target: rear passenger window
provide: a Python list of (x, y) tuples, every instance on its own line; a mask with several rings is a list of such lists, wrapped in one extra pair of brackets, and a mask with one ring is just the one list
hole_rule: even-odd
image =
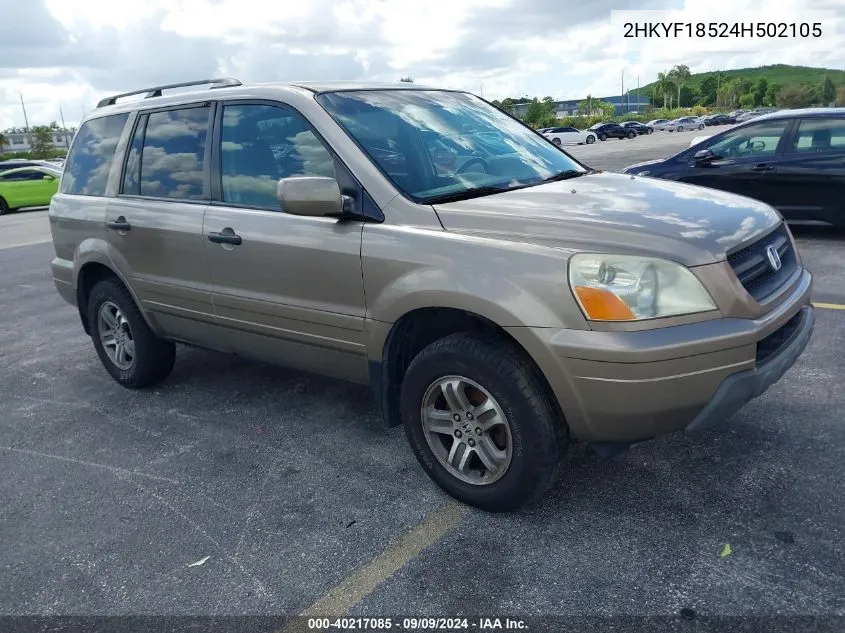
[(210, 106), (199, 107), (150, 113), (148, 118), (141, 151), (139, 191), (141, 196), (178, 199), (203, 199), (203, 182), (206, 142), (209, 123)]
[(792, 150), (801, 153), (820, 152), (836, 150), (845, 150), (845, 119), (841, 118), (833, 119), (808, 119), (800, 120), (798, 130)]
[(72, 146), (65, 166), (61, 184), (61, 193), (95, 196), (104, 196), (109, 174), (116, 148), (129, 115), (124, 113), (89, 120), (82, 125), (77, 134)]
[(279, 179), (292, 176), (320, 176), (335, 177), (334, 158), (311, 130), (305, 119), (294, 111), (270, 105), (224, 105), (221, 138), (221, 169), (223, 202), (278, 210), (277, 188)]

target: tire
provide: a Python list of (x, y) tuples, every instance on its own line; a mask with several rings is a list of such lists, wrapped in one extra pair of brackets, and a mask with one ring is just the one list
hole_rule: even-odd
[[(461, 502), (489, 511), (511, 511), (538, 499), (555, 479), (568, 444), (568, 431), (556, 405), (535, 368), (521, 352), (502, 340), (461, 333), (437, 340), (421, 351), (409, 366), (401, 387), (400, 404), (405, 433), (417, 459), (431, 479), (447, 493)], [(454, 385), (463, 385), (463, 403), (479, 412), (486, 404), (495, 410), (494, 416), (485, 418), (485, 424), (501, 419), (504, 424), (495, 424), (480, 433), (479, 421), (467, 413), (460, 420), (454, 421), (454, 411), (462, 411), (461, 406), (448, 410), (441, 381), (449, 381)], [(435, 423), (444, 427), (445, 433), (426, 431), (421, 408), (427, 403), (442, 416)], [(484, 467), (479, 452), (467, 446), (493, 446), (501, 455), (510, 454), (507, 458), (487, 452), (488, 460), (498, 459), (499, 472)], [(462, 469), (447, 466), (452, 449), (459, 463), (465, 454), (471, 454), (465, 466), (466, 474), (461, 476)], [(482, 403), (475, 406), (474, 397)], [(453, 394), (453, 402), (461, 401)]]
[(559, 147), (562, 145), (560, 138), (554, 138), (553, 141), (554, 144)]
[(698, 129), (701, 130), (705, 129), (704, 128), (704, 125), (700, 124), (699, 125)]
[(677, 130), (678, 132), (682, 132), (683, 131), (683, 127), (682, 126), (678, 126)]
[(596, 139), (596, 137), (592, 135), (588, 135), (585, 140), (586, 144), (591, 144), (595, 143)]
[[(175, 358), (175, 345), (156, 336), (147, 324), (126, 287), (116, 278), (107, 278), (96, 283), (90, 293), (88, 304), (88, 317), (89, 329), (98, 355), (105, 368), (118, 383), (126, 388), (137, 389), (153, 385), (164, 379), (173, 369)], [(107, 351), (104, 337), (110, 336), (103, 328), (108, 325), (107, 313), (117, 325), (110, 338), (118, 341), (113, 351)], [(118, 346), (123, 343), (126, 351), (123, 360), (132, 359), (119, 364)], [(130, 342), (132, 346), (131, 355), (128, 347)], [(112, 355), (118, 356), (113, 360)], [(104, 314), (101, 318), (101, 309)]]
[(636, 135), (636, 133), (634, 132), (628, 132), (627, 137), (629, 139), (633, 139)]
[(652, 134), (654, 130), (650, 128), (646, 133), (647, 135), (651, 135)]
[(3, 215), (9, 212), (10, 210), (5, 200), (1, 197), (0, 198), (0, 215)]
[(606, 133), (602, 133), (599, 135), (599, 139), (602, 141), (606, 141), (608, 137)]

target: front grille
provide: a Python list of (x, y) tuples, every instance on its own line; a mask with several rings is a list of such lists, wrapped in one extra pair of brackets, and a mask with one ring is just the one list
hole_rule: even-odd
[[(748, 246), (728, 255), (727, 259), (742, 285), (751, 296), (758, 300), (765, 298), (774, 293), (793, 273), (797, 265), (796, 255), (793, 248), (785, 225), (782, 224), (778, 229)], [(782, 265), (779, 270), (774, 270), (771, 265), (766, 250), (770, 245), (774, 245), (780, 257)]]
[(782, 347), (788, 343), (799, 328), (804, 314), (802, 310), (795, 315), (789, 321), (767, 337), (758, 342), (756, 353), (756, 361), (758, 366), (773, 355), (777, 353)]

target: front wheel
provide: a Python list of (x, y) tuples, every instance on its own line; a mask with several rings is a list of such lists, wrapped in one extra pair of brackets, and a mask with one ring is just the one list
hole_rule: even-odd
[(699, 130), (703, 130), (704, 129), (704, 125), (700, 124), (698, 127)]
[(627, 137), (629, 139), (633, 139), (636, 135), (636, 133), (632, 131), (630, 132), (628, 132)]
[(164, 379), (173, 369), (175, 357), (175, 347), (173, 343), (158, 338), (147, 324), (129, 292), (117, 278), (108, 278), (96, 283), (91, 291), (88, 304), (89, 329), (97, 352), (103, 365), (115, 380), (124, 387), (136, 389), (152, 385)]
[(647, 129), (649, 130), (645, 133), (648, 135), (652, 134), (654, 130), (652, 129)]
[(591, 144), (595, 143), (596, 139), (596, 137), (592, 135), (588, 135), (586, 138), (586, 142), (587, 144)]
[(5, 200), (1, 197), (0, 198), (0, 215), (3, 215), (9, 212), (9, 208)]
[(402, 382), (400, 406), (406, 435), (419, 462), (430, 477), (447, 493), (462, 502), (489, 511), (510, 511), (539, 498), (554, 479), (568, 444), (567, 428), (534, 366), (507, 342), (464, 333), (448, 336), (429, 345), (412, 362)]
[(554, 144), (559, 147), (562, 145), (562, 142), (560, 138), (554, 138), (553, 141)]
[(677, 129), (678, 132), (682, 132), (683, 131), (683, 127), (681, 126), (680, 125)]
[(602, 141), (606, 141), (608, 137), (606, 133), (603, 133), (599, 135), (599, 139)]

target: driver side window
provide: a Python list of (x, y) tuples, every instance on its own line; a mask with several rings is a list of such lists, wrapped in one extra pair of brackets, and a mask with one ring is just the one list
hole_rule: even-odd
[(763, 122), (730, 132), (708, 145), (708, 149), (721, 158), (740, 158), (748, 156), (765, 156), (774, 155), (776, 151), (781, 138), (790, 124), (791, 120), (776, 120), (778, 121)]

